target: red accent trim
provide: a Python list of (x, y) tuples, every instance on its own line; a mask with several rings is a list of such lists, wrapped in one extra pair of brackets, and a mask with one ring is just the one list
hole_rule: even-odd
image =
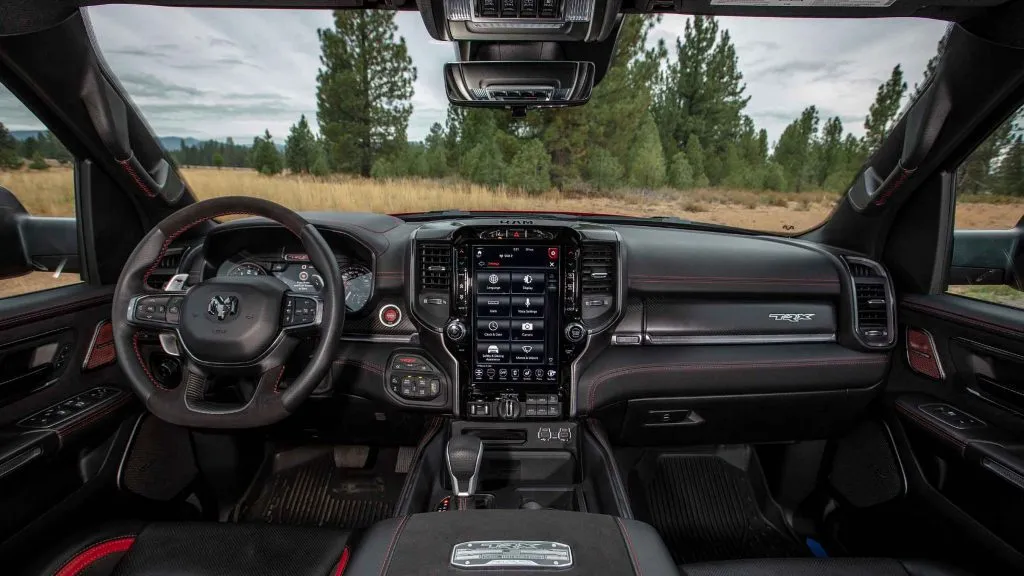
[(139, 347), (139, 335), (137, 332), (133, 334), (133, 345), (135, 354), (138, 362), (153, 385), (157, 388), (163, 390), (169, 390), (165, 386), (161, 385), (155, 378), (150, 371), (141, 354)]
[(275, 394), (280, 392), (280, 384), (283, 374), (285, 371), (285, 367), (286, 366), (282, 365), (278, 373), (275, 382), (273, 390)]
[(155, 195), (146, 184), (138, 175), (131, 165), (130, 159), (118, 160), (118, 162), (144, 194), (148, 197), (153, 198)]
[(346, 546), (343, 551), (342, 555), (338, 562), (337, 566), (332, 576), (342, 576), (344, 573), (350, 558), (350, 549)]
[(884, 206), (892, 195), (899, 189), (914, 172), (914, 171), (903, 169), (900, 175), (887, 190), (884, 191), (881, 195), (874, 203), (877, 206)]
[[(632, 216), (622, 214), (610, 213), (577, 212), (544, 210), (535, 211), (525, 210), (482, 210), (480, 211), (465, 211), (471, 214), (486, 214), (490, 213), (505, 214), (559, 214), (579, 216), (607, 216), (631, 218)], [(405, 212), (403, 213), (393, 213), (388, 215), (399, 219), (403, 216), (417, 216), (423, 213), (413, 212)]]
[(95, 544), (76, 555), (59, 570), (55, 576), (76, 576), (82, 572), (95, 562), (109, 555), (128, 551), (135, 541), (135, 536), (127, 536), (109, 540)]

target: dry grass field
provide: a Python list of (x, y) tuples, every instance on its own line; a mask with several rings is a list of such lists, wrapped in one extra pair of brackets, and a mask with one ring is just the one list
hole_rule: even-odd
[[(599, 196), (553, 192), (532, 196), (509, 190), (493, 190), (459, 181), (413, 180), (385, 181), (337, 176), (326, 179), (285, 175), (266, 177), (249, 170), (186, 168), (183, 172), (193, 191), (201, 198), (229, 195), (245, 195), (269, 199), (297, 210), (354, 211), (397, 213), (445, 209), (482, 210), (519, 210), (585, 212), (643, 216), (669, 216), (773, 232), (798, 232), (818, 224), (828, 216), (838, 199), (837, 194), (821, 192), (786, 193), (715, 189), (635, 191), (624, 190)], [(70, 216), (74, 211), (72, 171), (64, 167), (39, 172), (31, 171), (0, 172), (0, 184), (13, 191), (33, 215)], [(1013, 227), (1024, 212), (1024, 203), (1017, 199), (980, 197), (958, 202), (956, 217), (957, 228), (990, 229)], [(54, 280), (49, 273), (37, 273), (25, 277), (0, 283), (0, 296), (73, 281), (69, 276)]]

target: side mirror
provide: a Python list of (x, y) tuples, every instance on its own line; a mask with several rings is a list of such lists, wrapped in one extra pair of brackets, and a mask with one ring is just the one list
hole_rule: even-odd
[(80, 273), (80, 260), (78, 246), (77, 224), (75, 218), (37, 217), (31, 216), (10, 190), (0, 187), (0, 247), (0, 279), (23, 275), (33, 271), (60, 271), (70, 273)]
[(955, 230), (948, 282), (951, 286), (974, 285), (1006, 285), (1021, 291), (1024, 280), (1024, 216), (1014, 228), (1007, 230)]
[(595, 68), (593, 62), (569, 61), (545, 61), (489, 62), (477, 62), (446, 63), (444, 70), (445, 82), (449, 102), (458, 106), (521, 109), (578, 106), (589, 101), (594, 86)]

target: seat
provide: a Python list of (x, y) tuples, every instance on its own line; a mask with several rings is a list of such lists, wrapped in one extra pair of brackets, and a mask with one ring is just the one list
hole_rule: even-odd
[(881, 558), (770, 558), (688, 564), (679, 566), (680, 574), (687, 576), (732, 576), (736, 575), (753, 576), (968, 576), (968, 573), (953, 567), (927, 561), (905, 561)]
[(45, 576), (165, 576), (170, 574), (196, 576), (214, 575), (221, 576), (283, 575), (296, 576), (333, 576), (342, 572), (349, 559), (348, 532), (328, 529), (259, 524), (195, 523), (124, 524), (104, 527), (83, 538), (68, 542), (47, 564), (24, 573)]

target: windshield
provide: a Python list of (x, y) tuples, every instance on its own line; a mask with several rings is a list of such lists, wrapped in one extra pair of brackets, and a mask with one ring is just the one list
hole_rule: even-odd
[(296, 209), (406, 213), (433, 210), (530, 210), (670, 217), (776, 232), (800, 231), (821, 223), (933, 68), (946, 23), (921, 19), (853, 20), (626, 16), (610, 67), (588, 104), (577, 108), (535, 111), (518, 120), (508, 111), (448, 107), (441, 67), (456, 58), (453, 44), (431, 40), (418, 13), (374, 10), (316, 11), (196, 9), (111, 5), (88, 9), (102, 54), (200, 198), (236, 193), (264, 197)]

